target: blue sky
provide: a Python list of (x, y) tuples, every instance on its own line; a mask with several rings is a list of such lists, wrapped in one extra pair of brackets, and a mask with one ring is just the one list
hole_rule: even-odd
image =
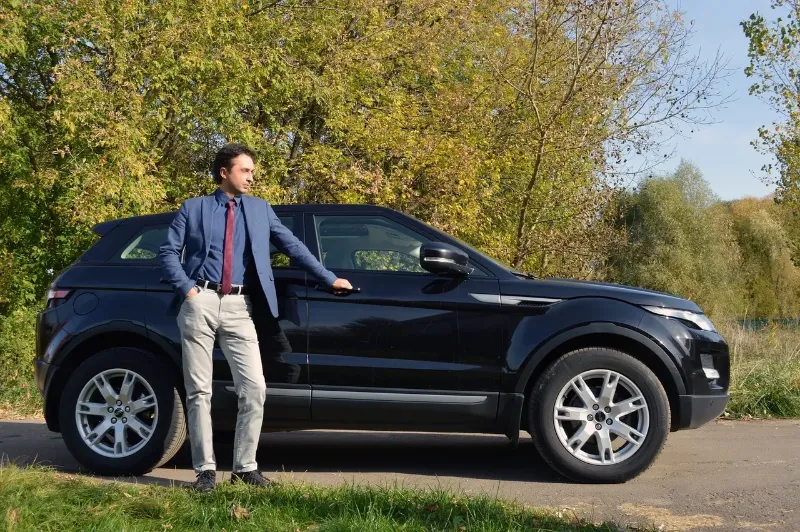
[(673, 170), (683, 157), (698, 166), (716, 194), (723, 200), (752, 196), (766, 196), (775, 189), (760, 180), (762, 164), (772, 162), (772, 158), (756, 151), (749, 143), (757, 136), (758, 127), (772, 122), (776, 114), (759, 100), (747, 93), (753, 78), (747, 79), (743, 72), (748, 63), (747, 42), (739, 23), (756, 10), (770, 18), (774, 18), (774, 11), (769, 8), (769, 0), (669, 0), (670, 4), (685, 13), (685, 19), (694, 21), (693, 49), (704, 58), (713, 59), (718, 49), (725, 55), (731, 72), (726, 85), (721, 85), (723, 94), (732, 94), (732, 101), (713, 113), (714, 124), (699, 127), (691, 134), (688, 127), (684, 138), (678, 137), (672, 141), (675, 155), (655, 169), (660, 174)]

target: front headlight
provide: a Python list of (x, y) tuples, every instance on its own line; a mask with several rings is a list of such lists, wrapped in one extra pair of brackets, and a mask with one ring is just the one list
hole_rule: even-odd
[(692, 323), (698, 328), (708, 331), (717, 332), (713, 324), (709, 318), (703, 314), (684, 310), (651, 306), (643, 306), (643, 308), (652, 313), (667, 317), (683, 320)]

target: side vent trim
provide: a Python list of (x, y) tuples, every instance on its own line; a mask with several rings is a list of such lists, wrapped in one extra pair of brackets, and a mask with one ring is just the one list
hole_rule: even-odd
[(501, 295), (493, 294), (472, 293), (468, 294), (475, 300), (485, 303), (495, 304), (503, 306), (541, 306), (553, 304), (562, 301), (562, 299), (538, 297)]

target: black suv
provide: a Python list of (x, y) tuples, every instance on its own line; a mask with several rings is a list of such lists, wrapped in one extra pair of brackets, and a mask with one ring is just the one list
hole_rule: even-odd
[[(719, 416), (728, 401), (729, 357), (727, 344), (695, 303), (661, 293), (616, 285), (553, 278), (541, 279), (512, 270), (459, 241), (407, 215), (386, 208), (356, 205), (295, 205), (273, 207), (281, 220), (332, 271), (358, 288), (344, 296), (332, 294), (273, 247), (272, 263), (280, 310), (278, 332), (255, 314), (267, 385), (264, 431), (318, 428), (503, 433), (516, 445), (521, 428), (529, 432), (541, 454), (556, 471), (579, 482), (624, 482), (645, 470), (661, 451), (670, 430), (697, 427)], [(157, 256), (174, 212), (103, 222), (93, 229), (102, 238), (54, 280), (38, 320), (36, 373), (48, 428), (61, 433), (69, 449), (84, 466), (100, 474), (141, 474), (170, 460), (186, 438), (179, 329), (166, 311), (174, 292), (163, 280)], [(235, 426), (237, 401), (228, 364), (219, 348), (215, 348), (212, 411), (216, 434), (229, 433)]]

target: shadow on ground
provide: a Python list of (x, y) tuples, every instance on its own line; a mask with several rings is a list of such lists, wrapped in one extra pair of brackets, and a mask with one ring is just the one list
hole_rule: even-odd
[[(505, 436), (456, 434), (308, 431), (281, 433), (262, 434), (257, 457), (260, 469), (268, 473), (279, 471), (299, 473), (379, 473), (471, 478), (504, 481), (548, 482), (564, 482), (541, 458), (528, 437), (524, 435), (518, 447), (512, 448)], [(22, 466), (33, 464), (49, 465), (65, 472), (84, 474), (90, 473), (81, 467), (69, 453), (59, 435), (48, 431), (44, 424), (33, 422), (25, 423), (0, 421), (0, 451), (7, 460)], [(179, 484), (193, 477), (188, 442), (171, 461), (146, 476), (117, 479), (136, 483)], [(231, 470), (233, 447), (231, 438), (220, 436), (214, 444), (218, 470), (226, 472)]]

